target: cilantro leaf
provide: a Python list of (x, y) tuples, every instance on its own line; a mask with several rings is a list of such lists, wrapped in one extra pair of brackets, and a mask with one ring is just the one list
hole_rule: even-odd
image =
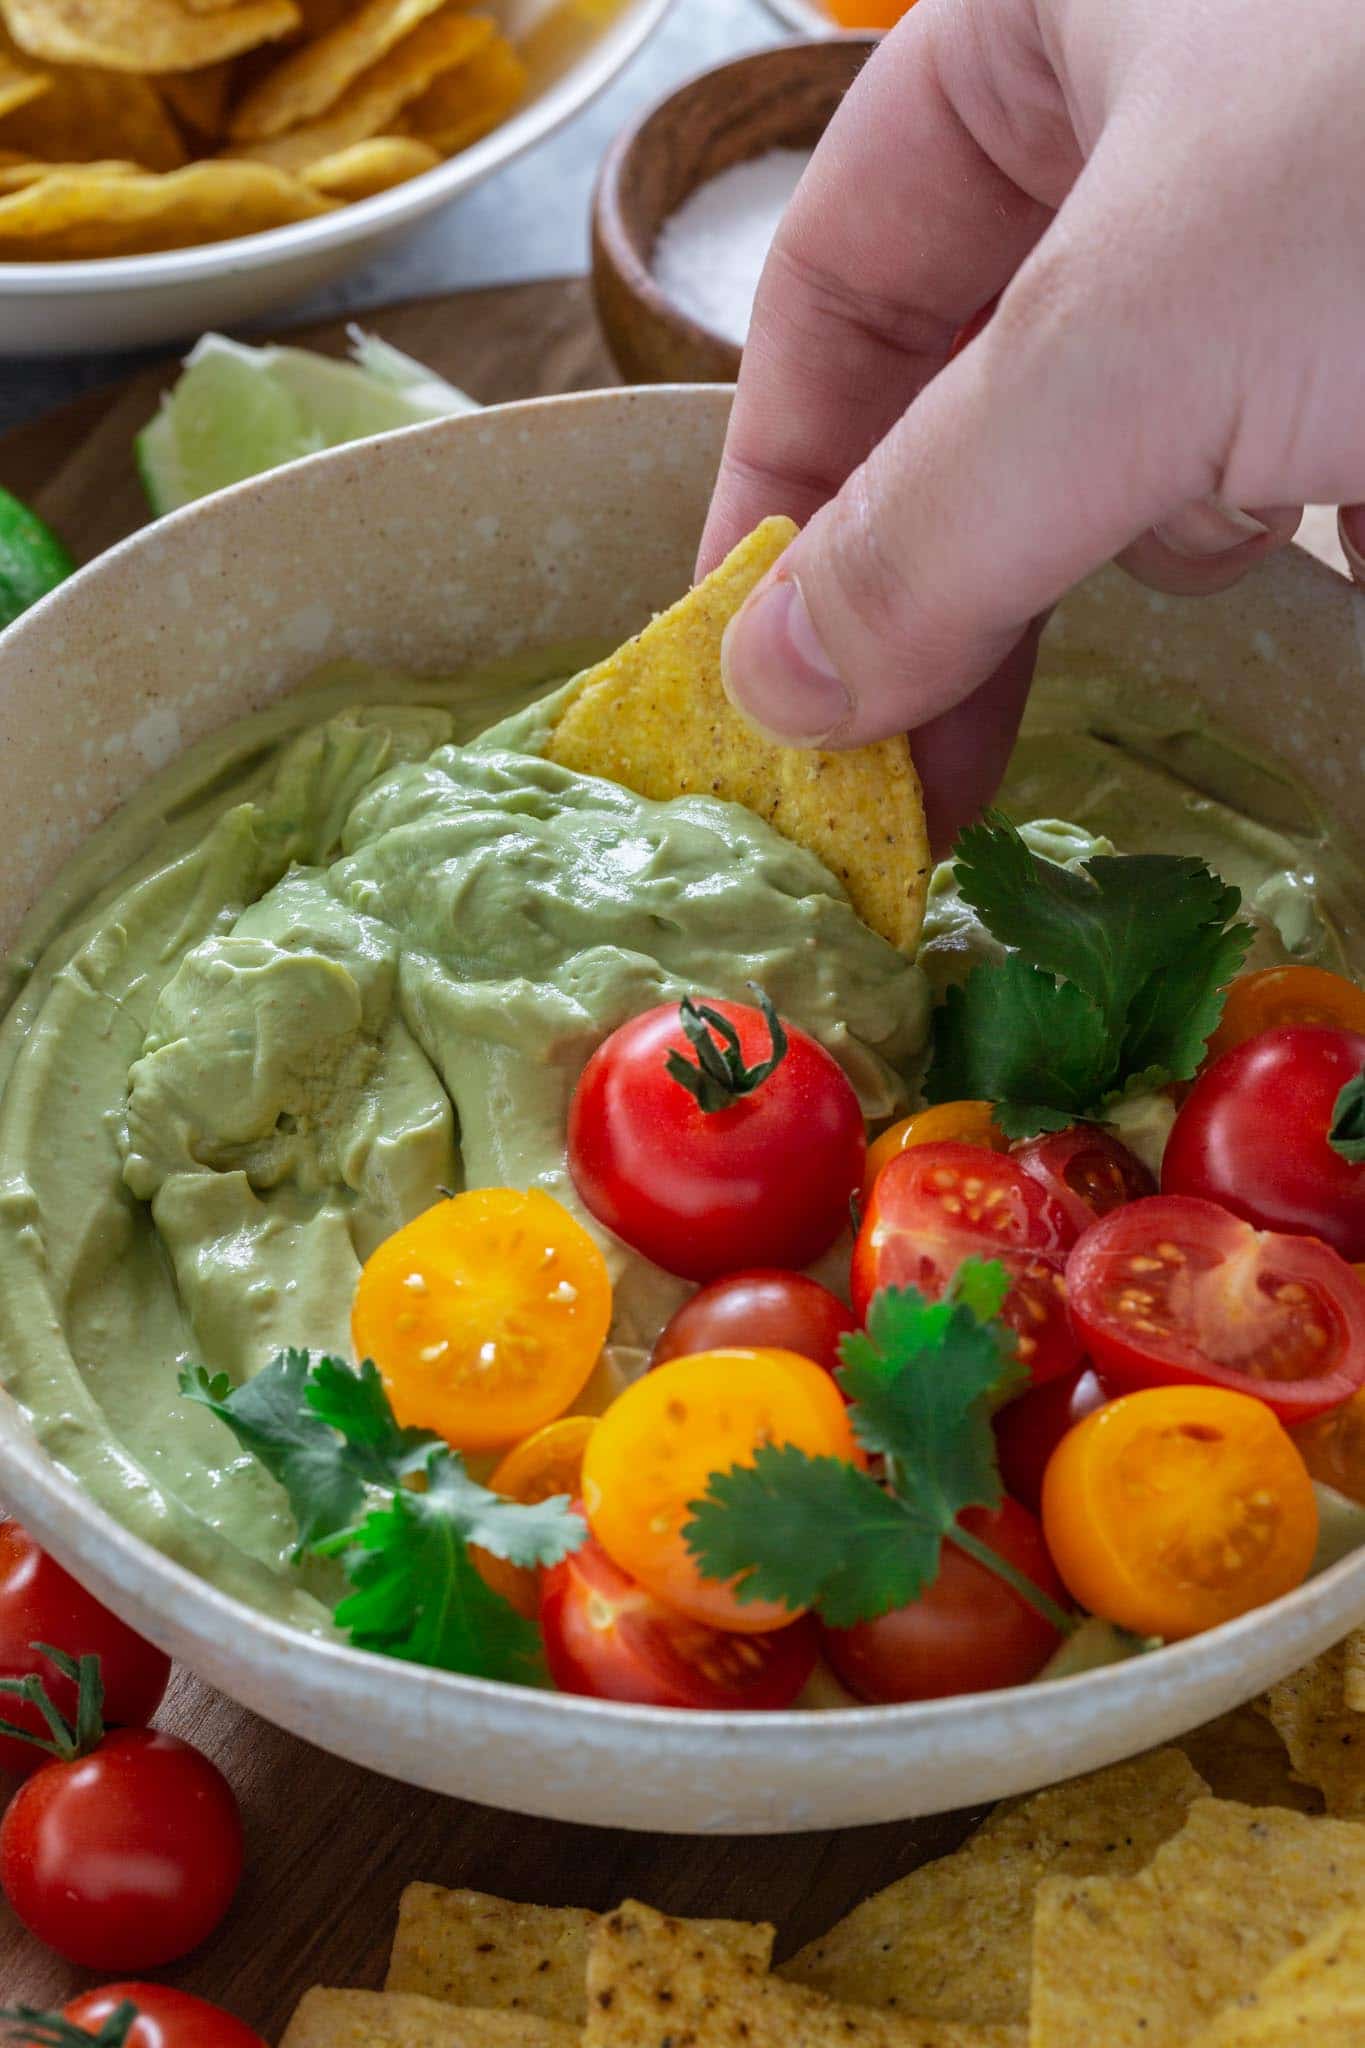
[(1111, 1068), (1110, 1049), (1102, 1015), (1075, 985), (1060, 983), (1012, 953), (1003, 962), (978, 964), (961, 987), (952, 987), (933, 1014), (933, 1055), (925, 1086), (928, 1101), (987, 1100), (999, 1105), (995, 1119), (1008, 1137), (1031, 1135), (1038, 1129), (1065, 1127), (1097, 1102), (1108, 1085)]
[(1365, 1162), (1365, 1072), (1344, 1085), (1336, 1098), (1329, 1135), (1329, 1143), (1333, 1150), (1350, 1163)]
[(1128, 1014), (1120, 1056), (1120, 1070), (1128, 1086), (1151, 1071), (1157, 1077), (1155, 1085), (1192, 1078), (1204, 1059), (1207, 1043), (1221, 1018), (1227, 985), (1241, 969), (1255, 933), (1248, 924), (1239, 922), (1191, 947), (1184, 957), (1164, 965), (1137, 993)]

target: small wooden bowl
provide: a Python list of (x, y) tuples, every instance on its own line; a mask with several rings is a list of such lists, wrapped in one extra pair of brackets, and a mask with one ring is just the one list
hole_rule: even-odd
[(875, 36), (847, 35), (785, 43), (709, 69), (670, 93), (619, 136), (604, 159), (593, 201), (593, 278), (598, 315), (613, 357), (627, 382), (734, 382), (742, 353), (735, 343), (689, 317), (659, 286), (650, 267), (661, 226), (696, 189), (720, 172), (778, 147), (813, 148), (878, 40)]

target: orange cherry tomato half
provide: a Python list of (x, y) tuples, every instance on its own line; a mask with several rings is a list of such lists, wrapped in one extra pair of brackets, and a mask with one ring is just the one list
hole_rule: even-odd
[[(514, 1447), (498, 1465), (486, 1483), (493, 1492), (523, 1504), (536, 1504), (558, 1496), (578, 1497), (584, 1453), (597, 1421), (592, 1416), (569, 1416), (549, 1424)], [(534, 1568), (522, 1568), (471, 1545), (470, 1555), (486, 1583), (528, 1620), (537, 1617), (540, 1596), (540, 1571)]]
[(493, 1451), (525, 1437), (563, 1413), (582, 1391), (599, 1357), (611, 1320), (611, 1288), (604, 1257), (585, 1229), (556, 1200), (540, 1192), (485, 1188), (440, 1202), (382, 1243), (363, 1268), (351, 1316), (356, 1355), (375, 1360), (399, 1423), (434, 1431), (462, 1450)]
[(592, 1532), (614, 1563), (670, 1607), (698, 1621), (741, 1633), (760, 1633), (790, 1623), (794, 1613), (780, 1602), (740, 1601), (731, 1585), (703, 1578), (683, 1539), (693, 1503), (705, 1494), (711, 1476), (751, 1462), (762, 1444), (793, 1444), (808, 1452), (863, 1463), (842, 1397), (830, 1374), (808, 1359), (776, 1349), (728, 1349), (695, 1355), (658, 1366), (620, 1395), (602, 1418), (587, 1447), (583, 1470), (583, 1500)]
[(1319, 1518), (1311, 1479), (1298, 1449), (1267, 1406), (1250, 1396), (1214, 1387), (1183, 1385), (1144, 1390), (1107, 1404), (1074, 1427), (1054, 1452), (1043, 1480), (1043, 1528), (1054, 1563), (1071, 1594), (1083, 1608), (1140, 1635), (1181, 1640), (1289, 1593), (1303, 1581), (1313, 1561)]
[(887, 1128), (869, 1147), (864, 1184), (864, 1199), (868, 1198), (882, 1169), (905, 1150), (925, 1144), (949, 1142), (975, 1146), (1002, 1153), (1009, 1149), (1009, 1142), (993, 1122), (993, 1105), (983, 1101), (968, 1100), (934, 1105), (916, 1113)]
[(1328, 970), (1309, 966), (1273, 967), (1239, 976), (1229, 986), (1220, 1023), (1208, 1043), (1204, 1065), (1210, 1065), (1225, 1052), (1268, 1030), (1287, 1025), (1328, 1025), (1365, 1034), (1365, 992), (1353, 982)]

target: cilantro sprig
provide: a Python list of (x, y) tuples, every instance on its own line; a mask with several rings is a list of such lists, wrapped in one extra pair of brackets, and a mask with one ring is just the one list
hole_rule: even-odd
[(1010, 1282), (999, 1262), (965, 1261), (947, 1299), (932, 1304), (914, 1288), (883, 1290), (872, 1300), (867, 1331), (844, 1338), (839, 1382), (850, 1402), (850, 1423), (862, 1447), (882, 1460), (882, 1480), (840, 1458), (811, 1455), (790, 1444), (762, 1446), (751, 1463), (711, 1475), (705, 1495), (692, 1503), (684, 1540), (706, 1577), (733, 1582), (737, 1599), (814, 1608), (835, 1628), (874, 1618), (919, 1598), (938, 1576), (944, 1544), (952, 1543), (1001, 1577), (1058, 1629), (1069, 1632), (1071, 1621), (1044, 1592), (959, 1525), (965, 1508), (997, 1508), (1003, 1496), (990, 1417), (1027, 1377), (1015, 1358), (1012, 1332), (996, 1320)]
[(1365, 1072), (1346, 1083), (1336, 1097), (1329, 1134), (1329, 1145), (1341, 1157), (1351, 1164), (1365, 1163)]
[(960, 893), (1007, 952), (1003, 961), (980, 963), (935, 1012), (933, 1054), (925, 1089), (930, 1102), (980, 1098), (996, 1103), (996, 1121), (1007, 1137), (1020, 1138), (1097, 1116), (1126, 1092), (1193, 1076), (1221, 1014), (1226, 986), (1241, 966), (1254, 932), (1236, 917), (1242, 895), (1196, 858), (1176, 855), (1093, 856), (1075, 870), (1035, 855), (1004, 816), (991, 814), (960, 836), (953, 858)]
[(215, 1414), (285, 1489), (298, 1529), (296, 1559), (309, 1555), (338, 1560), (353, 1590), (336, 1607), (335, 1620), (357, 1647), (452, 1671), (524, 1683), (538, 1683), (541, 1671), (539, 1631), (485, 1582), (469, 1552), (473, 1546), (523, 1568), (557, 1563), (586, 1540), (586, 1526), (563, 1495), (532, 1505), (510, 1501), (471, 1479), (458, 1452), (428, 1432), (398, 1426), (372, 1360), (355, 1370), (338, 1359), (287, 1349), (241, 1387), (199, 1368), (180, 1377), (181, 1392)]

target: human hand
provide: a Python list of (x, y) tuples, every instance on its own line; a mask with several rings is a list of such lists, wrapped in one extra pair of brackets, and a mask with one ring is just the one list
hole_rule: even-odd
[[(910, 728), (940, 844), (991, 795), (1012, 744), (1031, 674), (1037, 620), (1079, 579), (1113, 556), (1151, 585), (1175, 593), (1222, 590), (1293, 535), (1304, 501), (1340, 503), (1347, 554), (1365, 551), (1365, 124), (1365, 13), (1355, 0), (1236, 0), (922, 0), (876, 52), (827, 133), (780, 231), (763, 279), (700, 566), (707, 568), (765, 513), (787, 512), (806, 528), (729, 630), (726, 684), (739, 708), (783, 739), (844, 747)], [(981, 335), (949, 363), (954, 333), (998, 292), (1001, 305)]]

